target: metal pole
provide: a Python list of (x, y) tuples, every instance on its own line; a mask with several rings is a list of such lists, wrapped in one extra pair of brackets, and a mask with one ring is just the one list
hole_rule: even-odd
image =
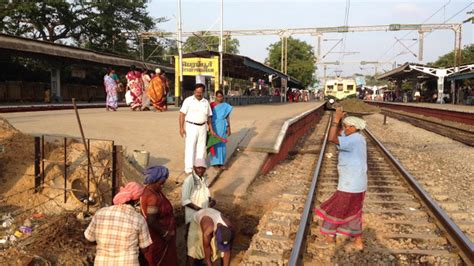
[(288, 39), (289, 38), (285, 37), (285, 74), (288, 74)]
[(284, 46), (283, 41), (284, 37), (281, 37), (281, 62), (280, 61), (281, 65), (281, 72), (284, 73), (284, 61), (283, 63), (284, 58), (283, 60), (284, 54)]
[(90, 175), (91, 173), (93, 177), (96, 181), (91, 163), (89, 150), (90, 148), (90, 144), (89, 140), (86, 142), (82, 126), (77, 107), (75, 98), (72, 98), (72, 101), (75, 112), (79, 127), (81, 135), (82, 140), (84, 145), (87, 156), (88, 163), (87, 178), (88, 179), (87, 190), (88, 194), (86, 195), (88, 196), (87, 203), (87, 212), (89, 212), (89, 195), (90, 197), (89, 191), (89, 187)]
[(64, 141), (64, 203), (66, 203), (67, 199), (67, 167), (68, 169), (67, 160), (67, 139), (65, 136)]
[(45, 155), (45, 150), (44, 139), (44, 135), (42, 135), (41, 138), (41, 185), (45, 184), (44, 183), (45, 177), (45, 161), (44, 163)]
[[(184, 92), (183, 87), (183, 70), (182, 65), (183, 67), (182, 56), (182, 28), (181, 9), (181, 0), (178, 0), (178, 41), (177, 39), (178, 45), (178, 49), (179, 67), (180, 71), (179, 75), (180, 87), (181, 92), (180, 94), (181, 100), (184, 96), (183, 95)], [(176, 99), (176, 100), (180, 106), (180, 99)]]
[(88, 166), (89, 166), (87, 169), (87, 202), (86, 200), (87, 208), (87, 213), (89, 213), (89, 209), (90, 193), (90, 175), (92, 171), (90, 159), (90, 139), (88, 139), (87, 142), (87, 150)]
[(224, 13), (223, 4), (223, 0), (221, 0), (221, 18), (220, 35), (220, 39), (219, 50), (220, 58), (219, 77), (219, 83), (221, 87), (222, 90), (223, 86), (223, 16), (224, 18), (223, 11)]
[(462, 29), (462, 25), (459, 25), (455, 30), (455, 58), (454, 67), (458, 67), (461, 63), (461, 47)]
[(419, 31), (419, 47), (418, 60), (421, 61), (423, 60), (423, 56), (424, 40), (424, 33), (423, 31)]
[(39, 192), (41, 183), (41, 177), (40, 162), (42, 162), (41, 155), (41, 141), (40, 137), (35, 137), (35, 159), (34, 174), (35, 176), (34, 181), (35, 187), (34, 191), (35, 193)]
[(117, 184), (117, 146), (113, 144), (112, 145), (112, 177), (111, 184), (112, 182), (111, 193), (111, 195), (112, 200), (114, 196), (115, 196)]

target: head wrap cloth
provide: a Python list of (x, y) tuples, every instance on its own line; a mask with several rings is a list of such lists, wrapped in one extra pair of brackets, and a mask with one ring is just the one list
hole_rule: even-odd
[(344, 118), (342, 122), (347, 125), (352, 126), (359, 130), (363, 130), (366, 126), (366, 121), (358, 117), (353, 116), (349, 116), (345, 118)]
[(152, 184), (164, 179), (167, 179), (169, 175), (169, 172), (167, 168), (163, 166), (155, 166), (147, 168), (144, 172), (145, 178), (144, 180), (144, 184)]
[(120, 188), (119, 192), (114, 196), (113, 201), (114, 205), (116, 205), (123, 204), (132, 200), (138, 200), (141, 196), (143, 194), (143, 190), (144, 190), (143, 186), (135, 182), (130, 182), (125, 185), (125, 186)]

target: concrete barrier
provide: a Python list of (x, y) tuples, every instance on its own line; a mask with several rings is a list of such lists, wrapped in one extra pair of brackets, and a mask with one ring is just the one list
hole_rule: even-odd
[(291, 148), (294, 147), (300, 137), (301, 137), (308, 132), (308, 130), (319, 122), (322, 117), (324, 113), (324, 104), (314, 109), (310, 110), (295, 117), (287, 120), (283, 125), (281, 129), (274, 147), (273, 152), (269, 153), (264, 163), (261, 168), (261, 174), (267, 174), (275, 166), (280, 162), (286, 159)]

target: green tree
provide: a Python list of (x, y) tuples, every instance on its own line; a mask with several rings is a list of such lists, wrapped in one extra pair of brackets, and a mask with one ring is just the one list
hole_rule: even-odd
[(21, 36), (51, 42), (56, 42), (60, 40), (77, 37), (81, 29), (81, 26), (84, 21), (83, 13), (85, 9), (79, 2), (69, 2), (57, 0), (46, 0), (42, 1), (9, 1), (0, 8), (0, 17), (3, 18), (0, 23), (0, 31), (6, 34), (17, 36)]
[[(454, 51), (452, 51), (448, 53), (439, 57), (437, 61), (428, 64), (430, 65), (438, 67), (450, 67), (454, 66)], [(473, 64), (474, 62), (474, 44), (469, 44), (471, 45), (466, 45), (461, 51), (461, 65), (468, 64)]]
[(137, 32), (149, 31), (155, 28), (156, 24), (167, 20), (165, 18), (153, 19), (146, 10), (148, 1), (144, 0), (135, 1), (123, 0), (116, 0), (114, 1), (91, 1), (87, 3), (86, 11), (87, 21), (84, 26), (84, 29), (78, 43), (90, 49), (107, 52), (112, 52), (137, 57), (138, 59), (140, 52), (140, 44)]
[[(183, 51), (186, 53), (194, 52), (203, 50), (218, 51), (219, 43), (219, 36), (212, 36), (204, 32), (200, 32), (192, 36), (188, 37), (185, 42), (183, 46)], [(223, 50), (225, 53), (238, 54), (239, 52), (239, 41), (229, 36), (224, 36), (224, 45)]]
[[(307, 43), (290, 37), (288, 40), (288, 74), (302, 82), (303, 86), (306, 87), (312, 85), (316, 81), (315, 74), (316, 67), (315, 64), (316, 60), (313, 51), (313, 47)], [(272, 44), (267, 49), (269, 52), (268, 56), (264, 62), (275, 69), (281, 69), (281, 39), (280, 41)]]
[[(82, 47), (104, 52), (115, 53), (140, 59), (141, 46), (137, 33), (154, 29), (158, 23), (165, 22), (166, 18), (153, 19), (146, 10), (149, 0), (80, 1), (76, 0), (67, 1), (61, 0), (43, 0), (39, 1), (10, 1), (0, 7), (0, 31), (6, 34), (25, 37), (47, 41), (67, 43)], [(166, 49), (167, 41), (150, 41), (144, 40), (144, 50), (155, 49), (157, 45), (164, 45), (158, 49)]]

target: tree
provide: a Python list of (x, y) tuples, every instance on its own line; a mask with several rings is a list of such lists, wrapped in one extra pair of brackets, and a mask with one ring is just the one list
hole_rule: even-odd
[(138, 57), (141, 48), (137, 33), (154, 29), (156, 24), (166, 21), (165, 17), (154, 20), (145, 9), (148, 1), (144, 0), (137, 1), (121, 0), (113, 1), (88, 1), (86, 11), (87, 20), (84, 26), (81, 37), (77, 42), (86, 47), (94, 50), (117, 53), (132, 56)]
[[(185, 53), (195, 52), (203, 50), (218, 51), (219, 43), (219, 36), (212, 36), (204, 32), (200, 32), (192, 36), (188, 37), (183, 45), (183, 49)], [(224, 36), (224, 45), (223, 49), (224, 53), (238, 54), (239, 52), (238, 48), (240, 44), (238, 40), (230, 37), (231, 36)]]
[[(316, 59), (313, 53), (313, 47), (307, 43), (290, 37), (288, 40), (288, 74), (302, 82), (303, 87), (311, 86), (315, 81), (315, 73), (316, 67), (315, 65)], [(281, 69), (281, 39), (280, 41), (272, 44), (267, 49), (269, 53), (265, 63), (276, 69)]]
[[(41, 1), (10, 1), (0, 7), (0, 28), (0, 32), (15, 36), (19, 36), (53, 42), (60, 42), (100, 51), (120, 54), (139, 59), (141, 48), (137, 32), (153, 30), (157, 24), (167, 20), (164, 18), (153, 19), (146, 11), (148, 0), (83, 1), (43, 0)], [(164, 45), (167, 43), (159, 41), (157, 45)], [(151, 45), (152, 41), (147, 43)]]
[[(439, 57), (437, 61), (428, 64), (430, 65), (438, 67), (450, 67), (454, 66), (454, 51), (452, 51), (448, 53)], [(461, 51), (461, 65), (466, 64), (473, 64), (474, 62), (474, 44), (472, 44), (465, 46)]]
[(20, 36), (51, 42), (56, 42), (60, 40), (76, 37), (80, 30), (84, 17), (82, 13), (84, 9), (79, 2), (74, 2), (70, 3), (65, 1), (53, 0), (46, 0), (44, 1), (10, 1), (4, 5), (0, 10), (0, 17), (4, 18), (0, 21), (0, 31), (9, 35)]

